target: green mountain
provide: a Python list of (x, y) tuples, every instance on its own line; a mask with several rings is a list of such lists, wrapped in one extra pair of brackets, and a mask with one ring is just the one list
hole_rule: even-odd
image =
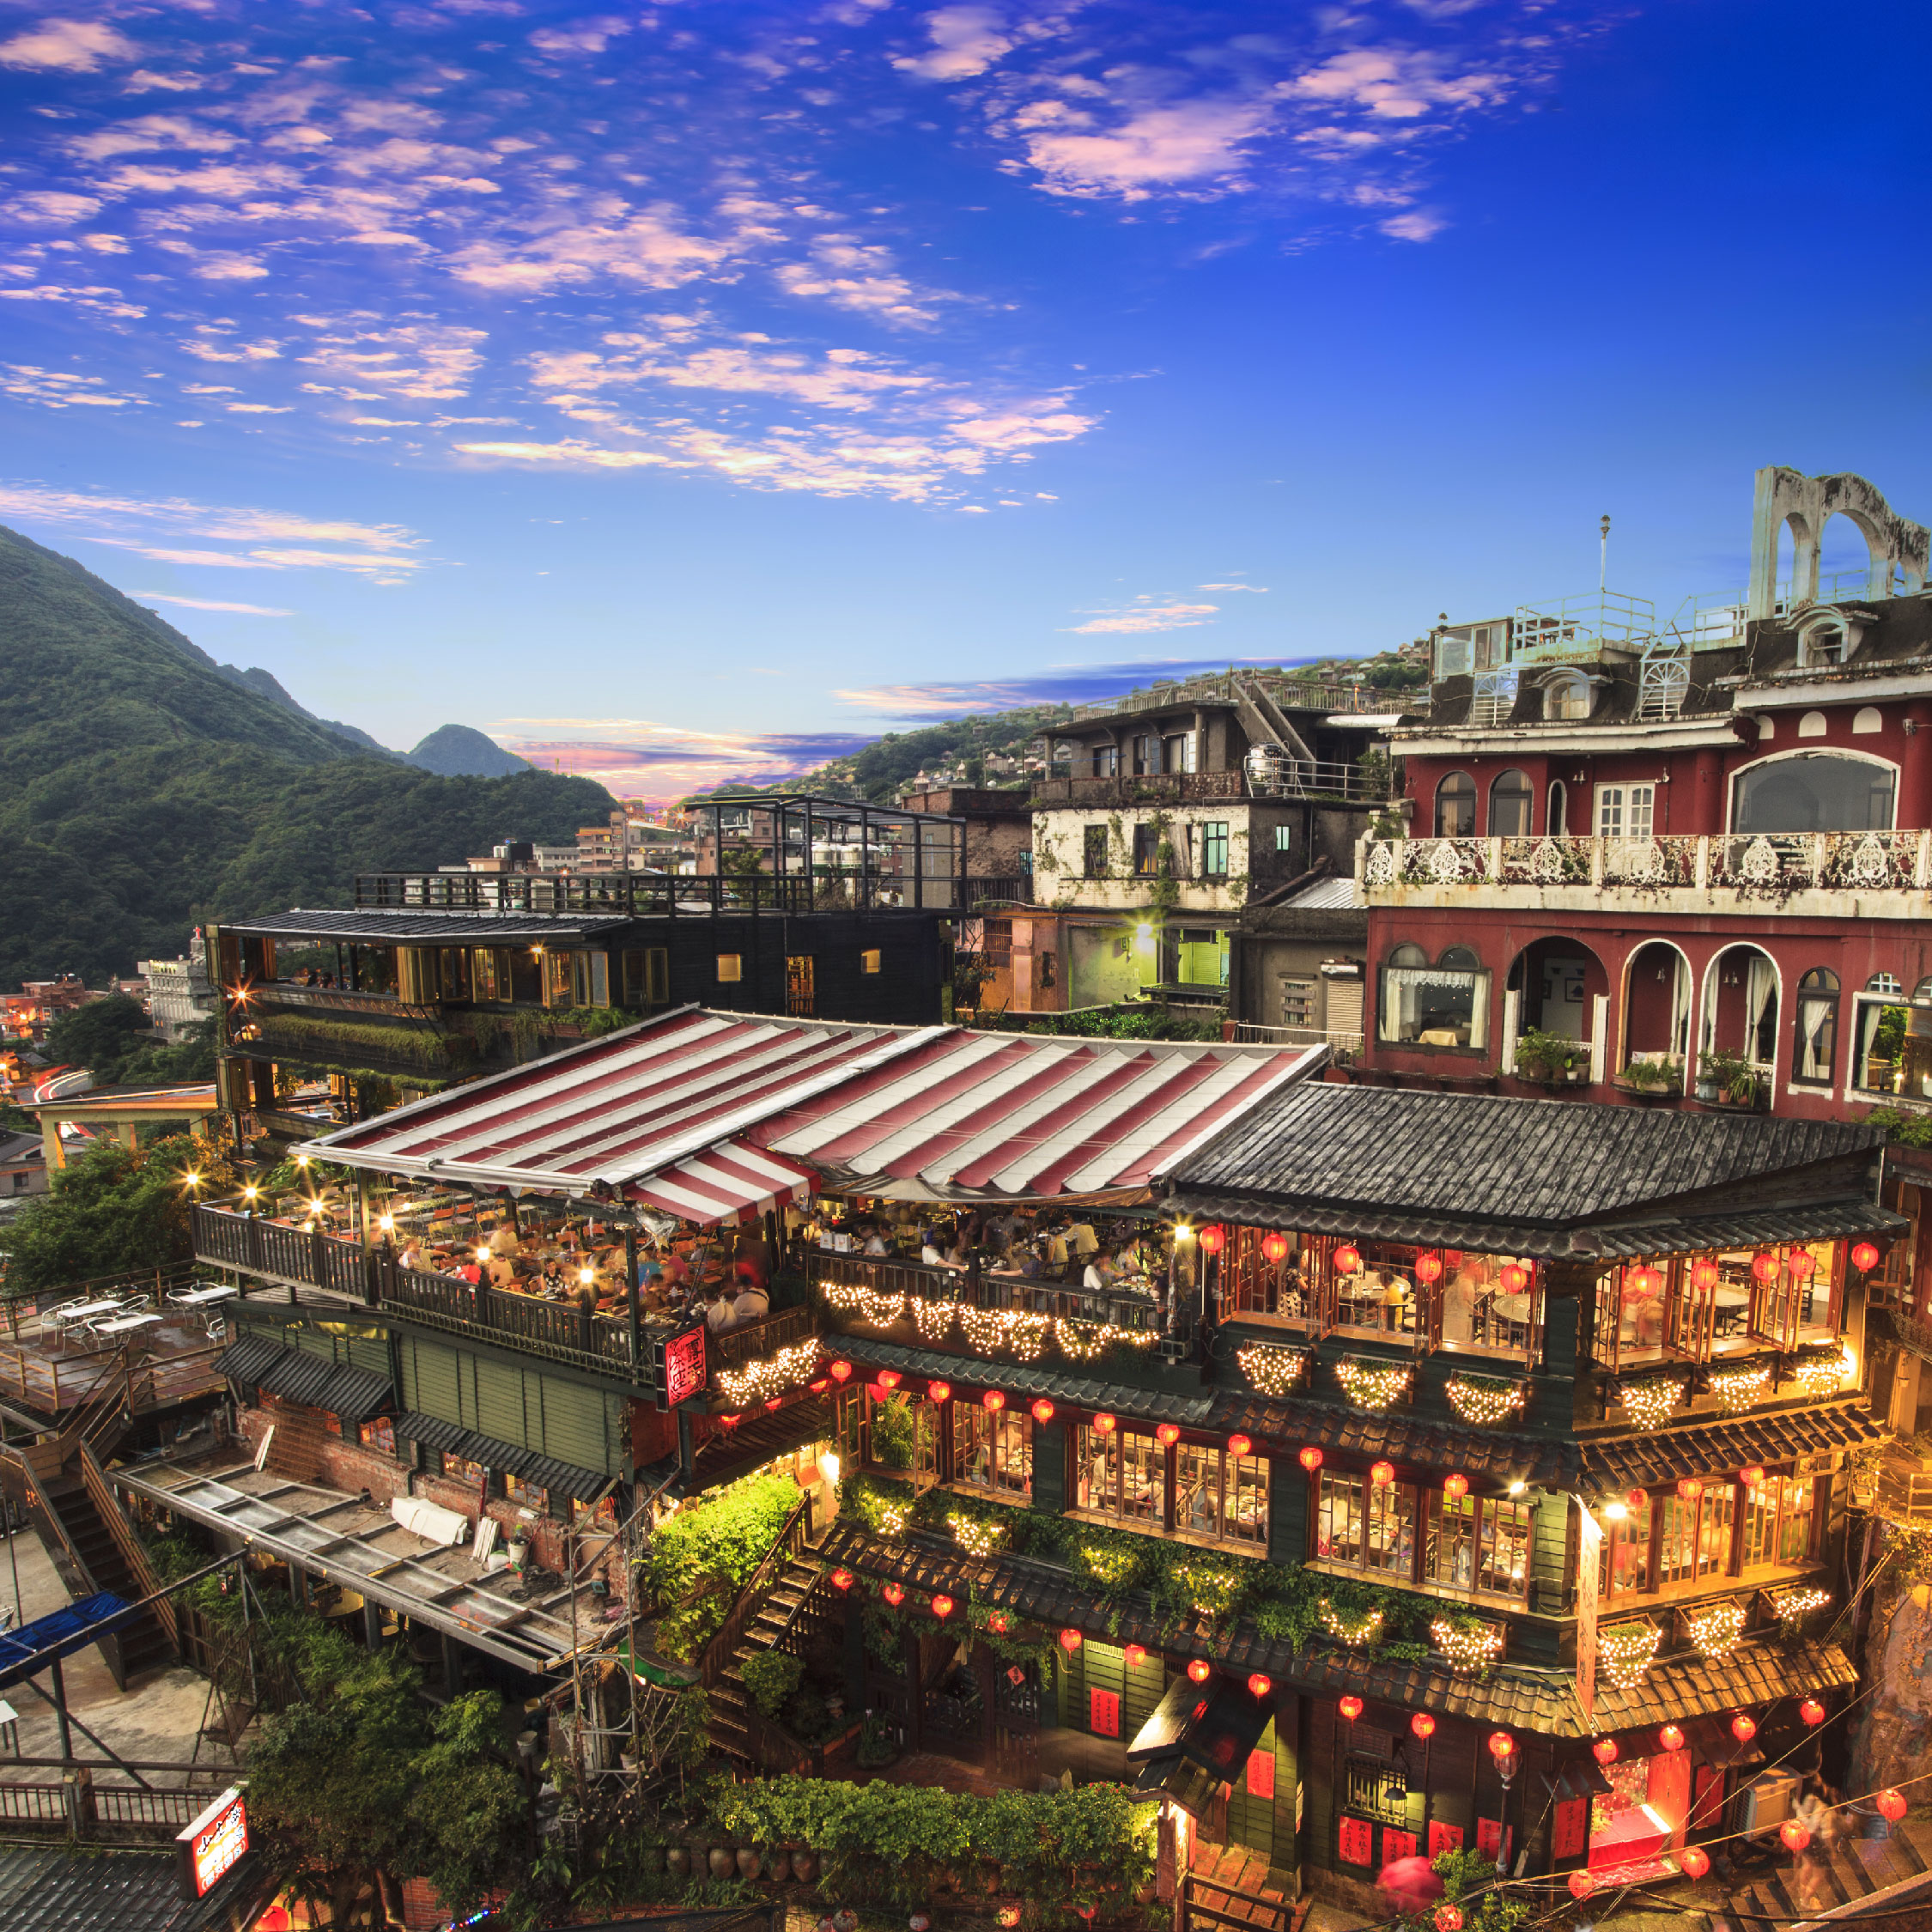
[(0, 659), (8, 674), (0, 738), (0, 987), (69, 970), (98, 982), (150, 954), (175, 957), (194, 922), (347, 902), (355, 872), (452, 864), (510, 837), (565, 843), (615, 802), (593, 781), (529, 770), (507, 778), (440, 777), (361, 745), (232, 667), (220, 665), (173, 627), (69, 559), (0, 526)]
[(408, 763), (443, 776), (471, 775), (487, 777), (508, 776), (533, 769), (528, 761), (506, 750), (485, 734), (466, 726), (449, 723), (432, 732), (404, 756)]

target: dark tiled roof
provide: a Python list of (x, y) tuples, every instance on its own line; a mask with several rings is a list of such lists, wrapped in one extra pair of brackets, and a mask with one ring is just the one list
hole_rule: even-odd
[(1883, 1130), (1845, 1124), (1307, 1082), (1286, 1087), (1172, 1171), (1179, 1193), (1268, 1196), (1281, 1203), (1565, 1230), (1576, 1221), (1625, 1218), (1714, 1188), (1737, 1188), (1881, 1145)]
[(240, 1386), (258, 1388), (284, 1400), (327, 1412), (351, 1423), (390, 1409), (394, 1399), (389, 1377), (376, 1372), (340, 1364), (282, 1345), (271, 1336), (250, 1334), (225, 1350), (220, 1360), (222, 1371)]
[(0, 1925), (9, 1932), (202, 1932), (202, 1929), (234, 1923), (228, 1916), (260, 1883), (259, 1860), (250, 1855), (198, 1904), (184, 1899), (175, 1850), (91, 1850), (90, 1856), (76, 1856), (64, 1850), (0, 1846)]
[(1674, 1660), (1656, 1665), (1633, 1691), (1598, 1688), (1595, 1721), (1584, 1716), (1569, 1672), (1499, 1667), (1485, 1678), (1459, 1676), (1437, 1661), (1405, 1662), (1318, 1643), (1299, 1649), (1290, 1639), (1266, 1637), (1245, 1622), (1224, 1636), (1160, 1629), (1144, 1594), (1104, 1603), (1062, 1566), (1011, 1554), (978, 1560), (939, 1540), (915, 1534), (894, 1542), (842, 1521), (835, 1524), (819, 1550), (824, 1560), (921, 1592), (945, 1591), (963, 1601), (971, 1595), (1049, 1628), (1069, 1625), (1111, 1642), (1136, 1642), (1170, 1657), (1205, 1657), (1229, 1673), (1265, 1672), (1279, 1685), (1321, 1693), (1349, 1692), (1379, 1701), (1558, 1737), (1580, 1738), (1665, 1720), (1722, 1711), (1851, 1683), (1856, 1675), (1843, 1652), (1830, 1645), (1741, 1645), (1723, 1661)]
[(1884, 1436), (1884, 1429), (1859, 1402), (1851, 1402), (1668, 1426), (1628, 1436), (1587, 1441), (1582, 1446), (1582, 1485), (1586, 1493), (1620, 1492), (1633, 1486), (1649, 1486), (1687, 1476), (1728, 1473), (1753, 1464), (1767, 1465), (1874, 1441)]
[(989, 1361), (853, 1334), (825, 1337), (824, 1346), (865, 1367), (895, 1369), (914, 1376), (942, 1379), (961, 1388), (995, 1388), (1030, 1400), (1042, 1395), (1076, 1408), (1106, 1411), (1138, 1419), (1173, 1422), (1193, 1427), (1206, 1427), (1214, 1400), (1212, 1390), (1186, 1394), (1136, 1388), (1087, 1379), (1030, 1364)]
[(628, 914), (560, 914), (556, 916), (424, 910), (313, 910), (296, 908), (283, 914), (243, 921), (222, 921), (223, 933), (273, 937), (308, 935), (386, 942), (467, 944), (488, 940), (553, 943), (576, 936), (587, 936), (632, 923)]
[(1546, 1487), (1564, 1486), (1576, 1480), (1577, 1449), (1569, 1442), (1522, 1434), (1492, 1433), (1409, 1419), (1395, 1412), (1363, 1413), (1313, 1400), (1259, 1397), (1222, 1392), (1215, 1400), (1211, 1425), (1217, 1431), (1244, 1433), (1259, 1441), (1291, 1444), (1311, 1443), (1358, 1453), (1370, 1459), (1386, 1457), (1397, 1464), (1457, 1471), (1507, 1480), (1518, 1479)]
[(492, 1438), (438, 1419), (410, 1411), (396, 1419), (393, 1432), (400, 1438), (416, 1441), (497, 1472), (513, 1473), (543, 1488), (586, 1501), (596, 1500), (611, 1485), (611, 1479), (601, 1473), (564, 1463), (528, 1449)]

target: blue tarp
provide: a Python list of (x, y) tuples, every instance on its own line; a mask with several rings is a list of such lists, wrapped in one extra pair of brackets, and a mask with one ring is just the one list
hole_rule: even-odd
[(81, 1599), (67, 1607), (27, 1623), (18, 1630), (0, 1633), (0, 1689), (45, 1668), (56, 1656), (64, 1657), (97, 1641), (130, 1615), (133, 1606), (112, 1593), (101, 1593)]

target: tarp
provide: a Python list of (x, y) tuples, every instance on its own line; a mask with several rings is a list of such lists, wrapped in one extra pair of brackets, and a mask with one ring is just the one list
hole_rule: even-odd
[(82, 1599), (8, 1632), (0, 1633), (0, 1688), (37, 1674), (57, 1657), (64, 1657), (88, 1647), (123, 1624), (136, 1612), (131, 1603), (112, 1593), (101, 1593)]

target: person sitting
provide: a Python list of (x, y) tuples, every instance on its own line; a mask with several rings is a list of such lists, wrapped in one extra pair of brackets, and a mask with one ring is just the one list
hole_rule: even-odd
[(732, 1325), (733, 1311), (732, 1303), (726, 1299), (721, 1284), (714, 1283), (706, 1285), (703, 1291), (704, 1319), (707, 1328), (713, 1334), (720, 1333)]
[(456, 1278), (473, 1285), (479, 1285), (483, 1278), (483, 1265), (472, 1257), (454, 1270)]
[(862, 1251), (866, 1257), (890, 1257), (890, 1250), (878, 1224), (871, 1224), (869, 1234)]
[(1091, 1292), (1103, 1291), (1115, 1278), (1118, 1272), (1113, 1255), (1107, 1249), (1097, 1249), (1084, 1269), (1082, 1279), (1082, 1288)]
[(764, 1320), (769, 1311), (769, 1296), (750, 1269), (742, 1262), (738, 1267), (736, 1282), (737, 1292), (732, 1303), (730, 1327), (740, 1327)]
[(492, 1286), (502, 1289), (515, 1287), (517, 1277), (514, 1265), (507, 1257), (493, 1249), (491, 1257), (483, 1270)]
[(518, 1256), (521, 1253), (522, 1242), (515, 1224), (506, 1217), (491, 1230), (489, 1237), (493, 1253), (511, 1257)]
[(929, 1266), (945, 1266), (945, 1246), (951, 1239), (950, 1233), (943, 1229), (935, 1227), (927, 1230), (923, 1241), (920, 1255), (921, 1263)]
[(406, 1238), (398, 1259), (399, 1267), (406, 1270), (422, 1271), (426, 1265), (420, 1241), (416, 1237), (410, 1236)]

